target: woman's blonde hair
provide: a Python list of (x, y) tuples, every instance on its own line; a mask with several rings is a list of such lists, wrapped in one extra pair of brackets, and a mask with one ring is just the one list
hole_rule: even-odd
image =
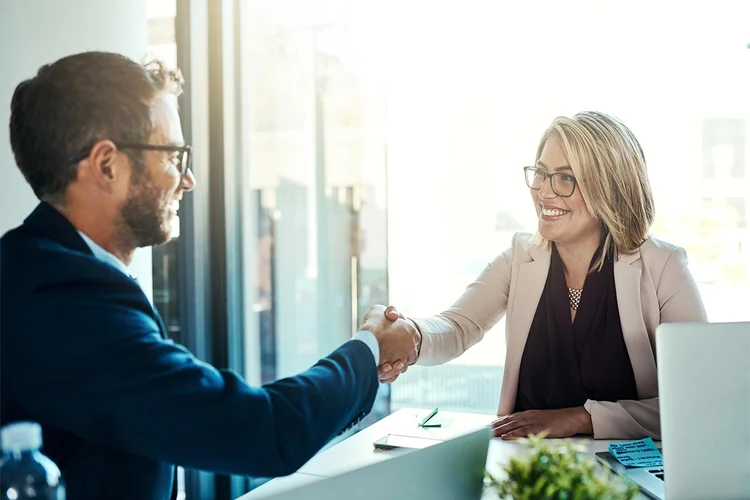
[[(647, 174), (645, 158), (641, 146), (631, 131), (618, 119), (599, 112), (587, 111), (572, 116), (555, 118), (542, 137), (537, 150), (535, 163), (539, 160), (546, 142), (551, 138), (558, 139), (575, 177), (589, 211), (602, 225), (602, 250), (592, 266), (592, 271), (601, 269), (606, 258), (635, 252), (646, 239), (654, 217), (654, 202)], [(537, 233), (535, 240), (548, 249), (549, 243)]]

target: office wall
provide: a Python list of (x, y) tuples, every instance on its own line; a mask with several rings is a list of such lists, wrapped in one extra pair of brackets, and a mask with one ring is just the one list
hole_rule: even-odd
[[(69, 54), (90, 50), (103, 50), (121, 53), (140, 61), (147, 52), (147, 0), (0, 0), (0, 235), (19, 224), (38, 202), (15, 165), (10, 147), (8, 129), (10, 100), (17, 84), (24, 79), (34, 75), (40, 66)], [(138, 251), (131, 267), (146, 291), (151, 295), (151, 253), (148, 249)]]

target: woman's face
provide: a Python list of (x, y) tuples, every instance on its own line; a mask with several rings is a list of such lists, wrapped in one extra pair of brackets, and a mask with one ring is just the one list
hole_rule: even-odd
[[(549, 241), (559, 244), (567, 244), (598, 239), (601, 235), (601, 227), (599, 221), (589, 213), (579, 185), (576, 185), (571, 196), (563, 197), (557, 194), (552, 188), (552, 179), (544, 178), (540, 188), (530, 190), (539, 220), (538, 229), (542, 237)], [(567, 194), (566, 185), (570, 185), (573, 179), (573, 172), (569, 165), (559, 141), (554, 137), (550, 137), (544, 147), (536, 167), (549, 174), (560, 173), (565, 175), (555, 179), (557, 191), (563, 194)]]

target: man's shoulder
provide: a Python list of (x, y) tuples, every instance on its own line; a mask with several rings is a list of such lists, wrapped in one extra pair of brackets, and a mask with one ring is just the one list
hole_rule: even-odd
[(97, 288), (105, 288), (117, 283), (125, 284), (131, 281), (129, 277), (110, 265), (99, 260), (95, 256), (68, 247), (54, 240), (38, 234), (23, 225), (8, 232), (0, 238), (0, 277), (3, 289), (13, 291), (13, 296), (25, 295), (39, 289), (51, 290), (58, 286), (65, 288), (72, 285), (83, 286), (88, 285)]
[(21, 257), (29, 257), (33, 258), (37, 253), (42, 254), (66, 255), (68, 249), (61, 244), (34, 232), (27, 225), (21, 225), (5, 233), (0, 239), (0, 255), (4, 261), (10, 259), (12, 265), (12, 261)]
[[(53, 240), (22, 230), (11, 231), (2, 238), (2, 250), (0, 254), (0, 301), (2, 305), (3, 342), (7, 342), (11, 349), (19, 342), (29, 345), (41, 342), (48, 346), (45, 351), (56, 349), (67, 352), (69, 342), (75, 344), (74, 340), (87, 343), (92, 348), (105, 339), (123, 338), (136, 332), (158, 334), (161, 329), (151, 304), (137, 283), (119, 270), (89, 254), (67, 247)], [(55, 335), (58, 330), (66, 331), (66, 335)]]

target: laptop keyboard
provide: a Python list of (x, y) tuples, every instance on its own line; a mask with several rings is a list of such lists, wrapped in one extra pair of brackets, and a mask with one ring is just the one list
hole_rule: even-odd
[(659, 479), (663, 481), (664, 479), (664, 470), (662, 469), (652, 469), (648, 471), (653, 474)]

